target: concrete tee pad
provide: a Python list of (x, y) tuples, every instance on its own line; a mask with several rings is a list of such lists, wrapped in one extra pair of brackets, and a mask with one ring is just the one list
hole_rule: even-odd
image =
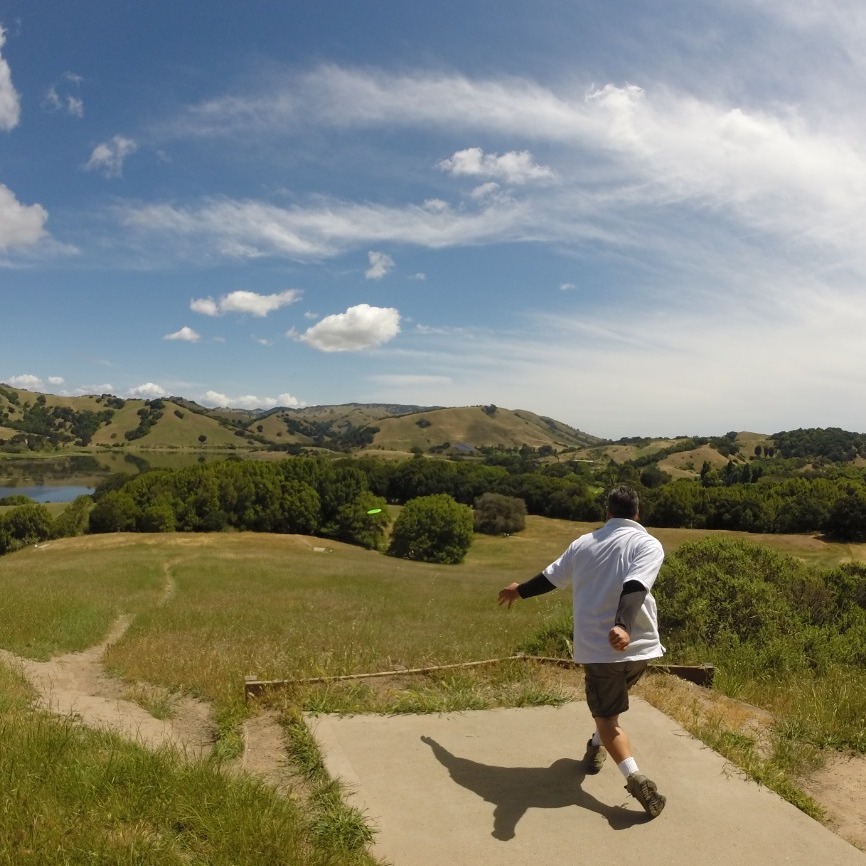
[(622, 775), (609, 759), (598, 776), (586, 776), (579, 763), (593, 726), (584, 702), (572, 702), (563, 706), (462, 712), (453, 714), (381, 716), (307, 716), (307, 721), (322, 750), (328, 771), (347, 785), (350, 803), (360, 808), (376, 831), (374, 855), (395, 866), (464, 866), (615, 861), (667, 866), (726, 863), (813, 866), (866, 866), (866, 855), (767, 789), (759, 786), (652, 706), (633, 696), (630, 710), (623, 718), (642, 772), (654, 779), (667, 798), (666, 811), (650, 822), (637, 802), (624, 791)]

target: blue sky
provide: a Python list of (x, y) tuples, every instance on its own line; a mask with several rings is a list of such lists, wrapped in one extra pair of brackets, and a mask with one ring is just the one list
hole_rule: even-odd
[(152, 0), (0, 1), (0, 381), (57, 394), (113, 393), (126, 397), (183, 396), (209, 406), (273, 407), (372, 401), (450, 406), (485, 404), (535, 411), (600, 436), (715, 434), (833, 426), (866, 431), (866, 6), (856, 0), (669, 0), (665, 3), (567, 0), (410, 3), (405, 0)]

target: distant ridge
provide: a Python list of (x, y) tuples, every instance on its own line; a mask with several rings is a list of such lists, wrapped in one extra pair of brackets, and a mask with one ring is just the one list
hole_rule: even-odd
[(0, 448), (19, 446), (33, 450), (41, 445), (59, 448), (95, 446), (150, 449), (171, 448), (228, 448), (296, 450), (300, 448), (315, 448), (346, 452), (396, 452), (469, 453), (479, 448), (544, 448), (552, 453), (601, 444), (605, 441), (554, 419), (523, 410), (506, 409), (495, 406), (448, 407), (408, 404), (351, 402), (345, 404), (253, 410), (227, 407), (208, 408), (186, 398), (126, 399), (107, 394), (70, 397), (35, 392), (0, 384)]

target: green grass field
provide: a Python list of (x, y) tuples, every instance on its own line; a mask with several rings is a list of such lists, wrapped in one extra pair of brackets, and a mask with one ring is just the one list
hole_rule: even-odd
[[(284, 800), (253, 781), (229, 778), (220, 772), (219, 760), (238, 751), (238, 724), (253, 710), (244, 700), (244, 678), (298, 679), (420, 667), (508, 656), (529, 638), (569, 613), (570, 597), (556, 592), (504, 611), (496, 606), (496, 593), (505, 583), (532, 577), (588, 525), (529, 517), (525, 531), (510, 537), (478, 536), (463, 565), (441, 566), (411, 562), (317, 538), (242, 533), (90, 536), (53, 541), (0, 558), (0, 647), (27, 658), (42, 660), (99, 643), (119, 614), (133, 614), (132, 626), (105, 654), (109, 671), (130, 683), (149, 683), (171, 694), (189, 693), (212, 703), (222, 739), (217, 759), (189, 765), (167, 753), (151, 754), (107, 734), (98, 734), (37, 710), (20, 674), (0, 666), (0, 724), (3, 728), (0, 863), (83, 863), (336, 864), (373, 863), (363, 849), (364, 833), (345, 845), (346, 814), (334, 809), (334, 793), (320, 777), (315, 802), (327, 804), (326, 833), (294, 799)], [(278, 700), (288, 734), (299, 755), (304, 752), (303, 735), (296, 729), (298, 709), (405, 712), (550, 702), (564, 699), (554, 684), (528, 666), (506, 665), (500, 669), (418, 678), (387, 694), (356, 684), (301, 687)], [(813, 538), (772, 536), (759, 539), (821, 566), (863, 556), (861, 548), (829, 545)], [(658, 531), (668, 551), (698, 535), (694, 531)]]

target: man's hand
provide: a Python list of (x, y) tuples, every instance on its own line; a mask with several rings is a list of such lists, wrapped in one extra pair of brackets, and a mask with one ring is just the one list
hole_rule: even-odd
[(630, 635), (625, 629), (620, 626), (615, 626), (609, 630), (608, 639), (611, 646), (618, 651), (624, 651), (628, 646), (630, 642)]
[(499, 591), (498, 598), (498, 602), (499, 606), (506, 605), (510, 609), (514, 601), (518, 600), (520, 597), (518, 590), (519, 583), (513, 582)]

